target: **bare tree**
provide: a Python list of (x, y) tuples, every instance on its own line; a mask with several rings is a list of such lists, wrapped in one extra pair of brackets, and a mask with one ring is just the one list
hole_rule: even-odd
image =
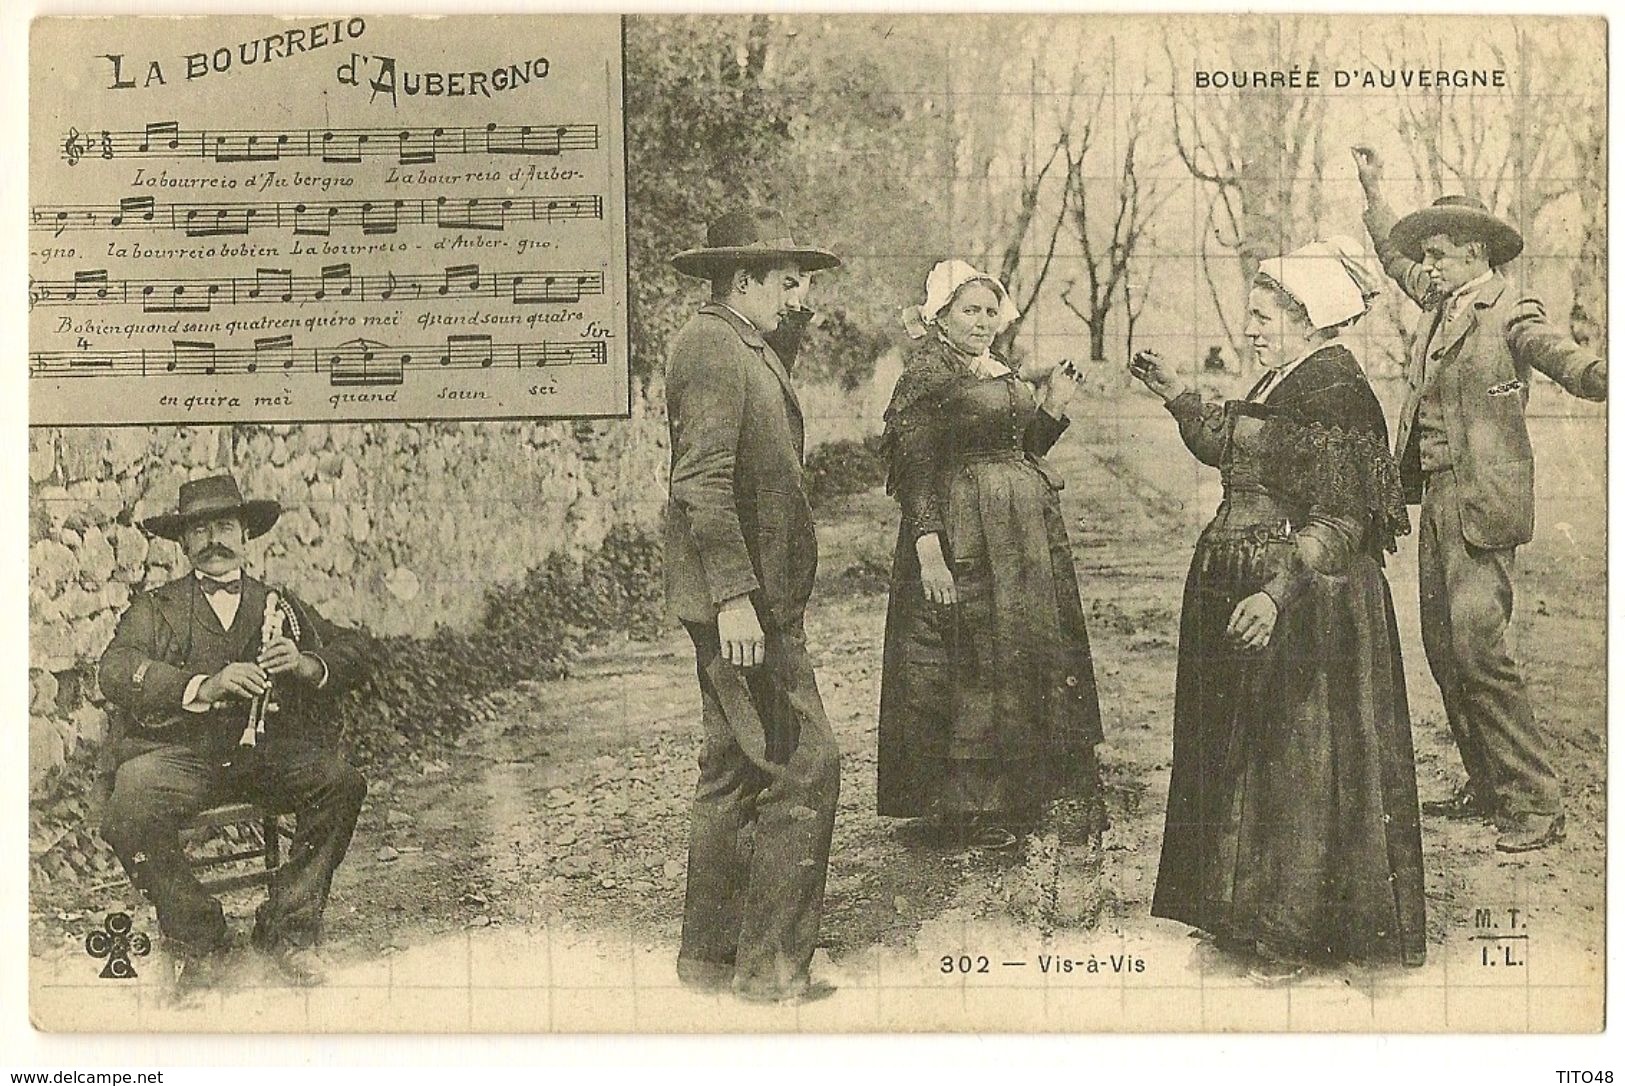
[[(1175, 190), (1157, 179), (1159, 163), (1146, 163), (1141, 159), (1150, 129), (1152, 102), (1148, 83), (1119, 101), (1123, 102), (1120, 132), (1109, 129), (1118, 107), (1108, 108), (1110, 82), (1102, 81), (1075, 96), (1081, 111), (1069, 122), (1062, 138), (1068, 181), (1065, 191), (1067, 219), (1079, 244), (1080, 276), (1073, 276), (1060, 297), (1089, 330), (1091, 360), (1104, 360), (1108, 318), (1121, 304), (1132, 321), (1138, 317), (1128, 273), (1142, 252), (1150, 223)], [(1109, 176), (1109, 186), (1092, 179)], [(1089, 172), (1096, 163), (1104, 163), (1096, 173)], [(1143, 290), (1138, 305), (1144, 308)], [(1083, 84), (1081, 69), (1077, 81)]]
[[(998, 25), (998, 34), (977, 33), (955, 50), (956, 70), (979, 72), (992, 85), (1013, 85), (1018, 78), (1028, 86), (1026, 108), (1019, 113), (989, 108), (956, 114), (958, 172), (980, 196), (973, 207), (959, 209), (964, 255), (980, 254), (1008, 289), (1020, 315), (1001, 333), (997, 347), (1008, 353), (1041, 293), (1053, 267), (1065, 216), (1068, 178), (1062, 141), (1071, 100), (1050, 85), (1046, 60), (1051, 32), (1043, 21), (1027, 19), (1012, 22), (1007, 17)], [(1010, 38), (1018, 38), (1022, 46), (1013, 49)]]
[[(1243, 287), (1251, 281), (1260, 261), (1313, 237), (1323, 211), (1322, 177), (1326, 154), (1322, 133), (1329, 101), (1324, 91), (1281, 88), (1205, 94), (1197, 101), (1180, 96), (1177, 79), (1190, 66), (1177, 60), (1172, 35), (1164, 35), (1164, 45), (1172, 74), (1173, 136), (1177, 155), (1192, 177), (1206, 186), (1201, 258), (1204, 277), (1230, 346), (1239, 356), (1245, 353), (1227, 315), (1235, 307), (1225, 304), (1215, 257), (1234, 261)], [(1237, 70), (1259, 67), (1245, 49), (1267, 45), (1269, 57), (1290, 56), (1305, 69), (1319, 68), (1329, 32), (1324, 21), (1273, 18), (1265, 24), (1251, 22), (1237, 27), (1226, 44)], [(1271, 33), (1257, 33), (1265, 25)]]
[[(1569, 271), (1574, 294), (1569, 324), (1577, 341), (1600, 344), (1606, 325), (1606, 215), (1605, 172), (1606, 120), (1600, 89), (1577, 82), (1592, 77), (1588, 66), (1575, 64), (1567, 43), (1548, 34), (1532, 35), (1515, 27), (1509, 40), (1484, 43), (1496, 66), (1509, 72), (1509, 93), (1490, 95), (1447, 86), (1397, 90), (1398, 128), (1416, 176), (1422, 180), (1424, 201), (1451, 191), (1479, 198), (1493, 211), (1510, 216), (1525, 233), (1531, 251), (1538, 251), (1545, 233), (1536, 227), (1541, 216), (1568, 199), (1579, 204), (1578, 253)], [(1383, 45), (1386, 64), (1414, 54), (1425, 23), (1402, 30)], [(1444, 56), (1444, 41), (1432, 44)]]
[[(1399, 115), (1398, 128), (1417, 174), (1427, 187), (1424, 200), (1450, 191), (1478, 198), (1493, 211), (1509, 213), (1527, 225), (1549, 206), (1574, 190), (1573, 175), (1560, 160), (1570, 150), (1563, 136), (1565, 110), (1553, 108), (1553, 94), (1560, 89), (1562, 63), (1556, 55), (1540, 55), (1524, 31), (1515, 29), (1510, 47), (1491, 40), (1485, 45), (1497, 65), (1511, 74), (1511, 94), (1490, 96), (1451, 86), (1396, 89), (1395, 99)], [(1387, 43), (1388, 64), (1398, 66), (1415, 59), (1416, 35), (1407, 29), (1401, 41)], [(1442, 57), (1443, 41), (1436, 43)]]
[(1600, 109), (1570, 111), (1567, 133), (1575, 166), (1576, 192), (1581, 208), (1581, 224), (1578, 257), (1571, 269), (1574, 297), (1570, 317), (1570, 330), (1576, 341), (1584, 345), (1601, 347), (1607, 340), (1607, 271), (1606, 114)]

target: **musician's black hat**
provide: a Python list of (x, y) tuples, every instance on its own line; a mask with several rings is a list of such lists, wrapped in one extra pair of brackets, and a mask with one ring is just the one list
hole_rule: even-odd
[(199, 520), (226, 515), (238, 515), (243, 522), (248, 538), (261, 536), (274, 525), (282, 510), (278, 502), (266, 499), (247, 500), (243, 496), (235, 478), (228, 473), (184, 482), (179, 489), (178, 507), (175, 512), (162, 514), (143, 520), (140, 526), (152, 534), (178, 542), (189, 525)]

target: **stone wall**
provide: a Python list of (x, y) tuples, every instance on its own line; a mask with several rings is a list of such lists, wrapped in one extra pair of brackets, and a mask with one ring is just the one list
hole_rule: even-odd
[(178, 545), (145, 535), (137, 525), (145, 517), (174, 508), (182, 481), (232, 469), (248, 497), (274, 497), (286, 510), (275, 529), (249, 546), (249, 569), (275, 584), (285, 585), (332, 619), (382, 635), (428, 633), (438, 626), (465, 627), (479, 618), (486, 588), (513, 583), (554, 553), (582, 554), (598, 546), (612, 525), (655, 526), (665, 490), (665, 425), (659, 411), (640, 401), (630, 421), (528, 423), (407, 423), (273, 426), (35, 429), (30, 432), (30, 783), (37, 790), (80, 744), (99, 740), (107, 722), (93, 678), (97, 661), (133, 593), (164, 582), (188, 568)]

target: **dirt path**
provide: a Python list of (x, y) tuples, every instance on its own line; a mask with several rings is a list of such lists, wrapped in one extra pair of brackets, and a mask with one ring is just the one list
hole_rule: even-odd
[[(842, 794), (831, 864), (819, 968), (850, 984), (885, 973), (926, 984), (944, 956), (1032, 962), (1038, 954), (1140, 956), (1170, 984), (1210, 985), (1225, 969), (1204, 957), (1181, 926), (1149, 918), (1171, 756), (1170, 721), (1179, 595), (1194, 536), (1217, 500), (1217, 479), (1186, 456), (1166, 415), (1138, 404), (1123, 415), (1080, 420), (1056, 454), (1085, 599), (1105, 717), (1104, 765), (1111, 822), (1103, 857), (1063, 834), (1032, 841), (1024, 856), (993, 858), (932, 847), (873, 811), (880, 647), (895, 506), (875, 491), (821, 512), (821, 586), (808, 622), (822, 693), (843, 752)], [(562, 954), (560, 940), (627, 947), (655, 974), (669, 973), (679, 931), (689, 796), (698, 749), (697, 702), (689, 644), (679, 631), (653, 643), (619, 643), (582, 660), (571, 679), (508, 690), (453, 757), (373, 789), (353, 849), (335, 884), (329, 927), (333, 957), (354, 975), (446, 945), (503, 947), (547, 933), (553, 979), (588, 967)], [(1499, 857), (1486, 826), (1425, 823), (1430, 964), (1416, 973), (1341, 971), (1330, 983), (1374, 996), (1416, 988), (1517, 983), (1523, 1000), (1496, 999), (1508, 1029), (1541, 1024), (1529, 986), (1559, 982), (1600, 988), (1604, 825), (1602, 520), (1581, 469), (1597, 449), (1564, 444), (1542, 468), (1542, 540), (1525, 552), (1519, 622), (1533, 695), (1558, 740), (1558, 758), (1570, 798), (1570, 839), (1560, 848), (1522, 858)], [(1415, 622), (1414, 547), (1390, 567), (1405, 643), (1423, 797), (1446, 794), (1459, 769), (1422, 656)], [(1486, 966), (1481, 909), (1505, 926), (1514, 907), (1525, 924), (1527, 964)], [(1198, 1006), (1187, 1026), (1239, 1024)], [(1353, 1025), (1381, 1023), (1378, 1002), (1363, 1005)]]
[[(1034, 900), (1047, 870), (1087, 869), (1089, 859), (1074, 841), (1023, 863), (932, 848), (909, 838), (906, 826), (874, 815), (874, 771), (885, 570), (896, 521), (892, 502), (871, 491), (822, 514), (823, 583), (808, 622), (824, 699), (843, 750), (843, 787), (827, 897), (826, 943), (835, 962), (879, 946), (931, 956), (963, 950), (960, 938), (926, 945), (954, 923), (1009, 924), (1031, 944), (1100, 907), (1100, 930), (1126, 936), (1183, 936), (1178, 927), (1148, 918), (1171, 753), (1169, 728), (1179, 595), (1192, 539), (1217, 500), (1216, 480), (1187, 459), (1165, 415), (1148, 411), (1077, 427), (1056, 458), (1069, 483), (1064, 499), (1086, 599), (1108, 737), (1103, 753), (1113, 827), (1098, 888), (1070, 885), (1057, 911)], [(537, 916), (587, 931), (616, 931), (640, 942), (676, 945), (688, 808), (697, 744), (691, 654), (679, 633), (655, 644), (623, 645), (585, 660), (570, 680), (515, 690), (445, 782), (406, 787), (399, 803), (419, 820), (392, 832), (376, 817), (343, 889), (449, 875), (432, 853), (467, 856), (457, 869), (484, 904), (466, 905), (458, 920)], [(1543, 513), (1554, 529), (1525, 556), (1520, 624), (1534, 696), (1559, 741), (1574, 830), (1564, 847), (1529, 857), (1502, 857), (1486, 826), (1427, 822), (1429, 930), (1440, 966), (1470, 959), (1474, 909), (1532, 909), (1543, 943), (1565, 949), (1600, 945), (1602, 888), (1602, 611), (1588, 574), (1605, 568), (1579, 532), (1582, 494), (1569, 486), (1546, 489)], [(1423, 795), (1445, 794), (1460, 771), (1421, 652), (1407, 654)], [(1390, 569), (1407, 648), (1417, 644), (1413, 547)], [(404, 855), (386, 871), (369, 846), (425, 844), (442, 835), (433, 852)], [(454, 888), (416, 898), (448, 904)]]

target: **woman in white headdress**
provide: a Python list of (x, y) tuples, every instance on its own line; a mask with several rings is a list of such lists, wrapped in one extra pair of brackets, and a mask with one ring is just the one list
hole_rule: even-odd
[(1174, 712), (1174, 755), (1161, 864), (1151, 912), (1206, 931), (1222, 949), (1244, 957), (1262, 980), (1286, 978), (1316, 963), (1353, 960), (1421, 964), (1425, 954), (1422, 860), (1412, 743), (1397, 628), (1382, 561), (1409, 524), (1381, 408), (1357, 360), (1338, 337), (1365, 314), (1379, 282), (1351, 240), (1336, 237), (1263, 262), (1250, 292), (1245, 330), (1264, 373), (1245, 399), (1204, 404), (1171, 367), (1152, 355), (1137, 355), (1130, 371), (1163, 398), (1192, 454), (1222, 473), (1225, 499), (1198, 541), (1184, 596)]
[(979, 847), (1007, 848), (1039, 820), (1049, 800), (1081, 798), (1093, 829), (1099, 830), (1099, 784), (1093, 749), (1101, 739), (1099, 707), (1083, 611), (1058, 497), (1061, 481), (1043, 457), (1068, 426), (1065, 405), (1076, 385), (1066, 366), (1034, 366), (1015, 373), (992, 350), (993, 341), (1017, 314), (1001, 282), (961, 261), (937, 263), (927, 279), (925, 303), (908, 311), (904, 322), (914, 340), (887, 411), (884, 445), (889, 467), (888, 487), (902, 511), (890, 587), (880, 713), (878, 802), (881, 815), (929, 818)]

